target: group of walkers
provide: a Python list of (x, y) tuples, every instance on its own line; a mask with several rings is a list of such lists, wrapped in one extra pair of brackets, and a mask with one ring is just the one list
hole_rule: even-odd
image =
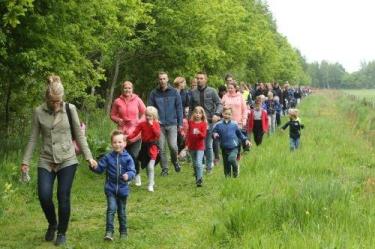
[[(290, 127), (290, 141), (291, 149), (297, 149), (299, 144), (300, 130), (303, 126), (298, 117), (298, 110), (294, 109), (302, 97), (309, 92), (300, 88), (292, 89), (287, 83), (282, 90), (278, 84), (257, 84), (254, 89), (243, 83), (238, 85), (231, 74), (226, 76), (224, 85), (217, 90), (209, 86), (207, 75), (203, 72), (198, 72), (192, 81), (190, 90), (186, 90), (186, 80), (182, 77), (175, 78), (173, 88), (169, 83), (168, 73), (160, 72), (158, 76), (158, 86), (150, 93), (146, 106), (140, 97), (135, 94), (133, 84), (126, 80), (122, 85), (122, 94), (113, 102), (110, 117), (117, 125), (117, 129), (111, 133), (112, 151), (98, 160), (94, 160), (84, 135), (81, 130), (80, 121), (75, 106), (63, 101), (64, 89), (60, 77), (55, 75), (49, 76), (44, 103), (34, 110), (31, 135), (22, 161), (21, 172), (28, 172), (33, 150), (41, 133), (42, 147), (38, 164), (38, 196), (49, 225), (45, 234), (45, 241), (55, 241), (55, 245), (65, 244), (70, 211), (70, 192), (78, 163), (73, 142), (77, 142), (92, 171), (106, 174), (105, 189), (107, 200), (106, 229), (105, 240), (113, 240), (115, 212), (118, 213), (120, 238), (127, 238), (126, 204), (129, 191), (129, 183), (134, 180), (136, 186), (142, 186), (140, 174), (141, 169), (146, 169), (148, 181), (147, 191), (153, 192), (155, 185), (155, 167), (160, 161), (161, 169), (161, 176), (169, 176), (169, 160), (177, 173), (181, 171), (180, 158), (191, 157), (196, 187), (203, 187), (204, 172), (210, 174), (219, 161), (221, 149), (225, 177), (238, 177), (241, 149), (248, 150), (251, 145), (248, 134), (253, 134), (256, 145), (261, 145), (264, 133), (273, 134), (281, 121), (280, 117), (289, 111), (290, 121), (281, 128)], [(57, 178), (58, 218), (56, 214), (52, 196), (55, 178)], [(171, 157), (168, 161), (168, 150)]]

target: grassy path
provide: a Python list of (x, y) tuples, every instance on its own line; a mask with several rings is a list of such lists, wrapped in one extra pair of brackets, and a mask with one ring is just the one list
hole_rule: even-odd
[[(194, 185), (191, 168), (186, 164), (180, 174), (171, 172), (170, 176), (164, 178), (157, 176), (156, 181), (157, 187), (155, 193), (147, 193), (145, 185), (140, 188), (133, 186), (128, 205), (129, 240), (125, 241), (116, 240), (112, 243), (103, 242), (106, 204), (103, 189), (103, 176), (94, 175), (83, 165), (79, 168), (72, 192), (72, 214), (68, 237), (68, 248), (250, 248), (372, 248), (375, 242), (373, 238), (375, 206), (374, 196), (375, 190), (375, 166), (374, 149), (353, 130), (331, 97), (332, 93), (319, 93), (305, 100), (301, 106), (302, 119), (306, 126), (302, 136), (302, 148), (293, 154), (288, 150), (288, 133), (279, 132), (270, 138), (266, 137), (263, 145), (252, 150), (241, 162), (240, 179), (224, 179), (221, 167), (215, 169), (212, 175), (206, 176), (204, 187), (197, 189)], [(17, 185), (15, 175), (8, 178), (14, 180), (13, 187), (6, 191), (0, 191), (3, 195), (3, 209), (0, 213), (0, 248), (55, 248), (51, 243), (43, 242), (43, 236), (46, 225), (36, 195), (35, 178), (29, 186)], [(0, 168), (15, 168), (10, 159), (0, 164)]]

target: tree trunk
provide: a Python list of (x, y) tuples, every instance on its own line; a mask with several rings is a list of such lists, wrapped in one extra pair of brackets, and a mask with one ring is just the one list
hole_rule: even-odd
[(12, 90), (11, 87), (11, 83), (8, 82), (8, 86), (6, 95), (5, 106), (5, 126), (6, 136), (7, 136), (9, 132), (10, 116), (10, 102)]
[(113, 99), (113, 95), (116, 84), (118, 80), (119, 69), (120, 65), (120, 57), (119, 53), (117, 53), (116, 58), (115, 67), (114, 69), (114, 73), (109, 91), (107, 96), (106, 105), (106, 112), (109, 116), (110, 112)]

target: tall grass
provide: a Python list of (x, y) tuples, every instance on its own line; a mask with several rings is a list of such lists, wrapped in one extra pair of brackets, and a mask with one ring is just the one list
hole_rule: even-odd
[[(302, 136), (302, 147), (296, 152), (289, 152), (288, 132), (279, 132), (265, 140), (262, 146), (254, 148), (241, 161), (241, 170), (239, 179), (224, 179), (222, 167), (215, 168), (212, 175), (206, 175), (203, 188), (195, 188), (192, 168), (185, 163), (181, 173), (170, 172), (169, 177), (159, 177), (160, 167), (156, 168), (156, 193), (148, 193), (145, 187), (131, 186), (132, 190), (128, 203), (128, 217), (129, 239), (123, 242), (116, 239), (114, 243), (103, 242), (106, 204), (103, 189), (104, 176), (99, 176), (91, 173), (83, 161), (78, 169), (72, 192), (72, 213), (67, 248), (239, 248), (373, 248), (375, 223), (374, 219), (375, 167), (374, 148), (353, 126), (354, 117), (349, 119), (345, 111), (345, 101), (331, 92), (323, 92), (309, 97), (301, 103), (301, 117), (306, 126)], [(31, 173), (32, 179), (31, 184), (23, 185), (18, 183), (18, 168), (26, 137), (18, 137), (19, 148), (9, 153), (6, 159), (0, 159), (0, 239), (0, 248), (54, 248), (53, 244), (42, 241), (44, 232), (47, 225), (37, 199), (35, 174), (37, 151), (33, 161)], [(108, 133), (115, 127), (103, 113), (90, 118), (88, 128), (88, 138), (95, 154), (99, 153), (109, 145)], [(146, 183), (145, 172), (142, 172), (143, 183)]]
[(254, 149), (242, 164), (242, 177), (237, 181), (225, 181), (220, 210), (216, 210), (216, 223), (211, 237), (218, 247), (227, 248), (231, 247), (236, 248), (372, 248), (374, 241), (372, 232), (375, 227), (374, 215), (375, 167), (374, 149), (356, 133), (354, 133), (344, 113), (337, 104), (337, 97), (331, 93), (312, 96), (305, 100), (301, 109), (302, 119), (307, 126), (302, 135), (302, 148), (295, 152), (288, 151), (287, 134), (278, 134), (260, 147)]

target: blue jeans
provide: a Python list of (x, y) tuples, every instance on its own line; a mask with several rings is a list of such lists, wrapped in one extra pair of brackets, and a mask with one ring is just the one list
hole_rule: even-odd
[[(75, 164), (64, 168), (56, 172), (54, 171), (50, 172), (46, 169), (38, 167), (38, 178), (37, 182), (38, 186), (38, 195), (40, 203), (46, 218), (50, 226), (55, 226), (58, 224), (58, 233), (65, 234), (67, 230), (70, 217), (70, 199), (71, 189), (75, 174), (77, 166), (77, 164)], [(53, 202), (53, 187), (56, 176), (58, 184), (57, 187), (58, 211), (58, 222), (57, 221), (54, 203)]]
[(190, 150), (190, 154), (192, 159), (194, 169), (196, 180), (201, 179), (202, 179), (203, 175), (203, 167), (202, 160), (203, 162), (204, 151), (202, 150)]
[(291, 138), (290, 139), (290, 150), (293, 151), (297, 149), (298, 149), (298, 148), (300, 144), (300, 138), (295, 138), (297, 139)]
[(210, 123), (207, 131), (207, 135), (205, 141), (205, 149), (204, 153), (205, 159), (206, 168), (209, 170), (213, 169), (212, 168), (213, 162), (213, 139), (212, 135), (213, 125), (214, 124)]
[(224, 168), (224, 173), (225, 177), (231, 177), (232, 173), (232, 169), (233, 171), (233, 177), (237, 177), (238, 175), (238, 169), (237, 160), (238, 148), (230, 149), (226, 149), (222, 148), (222, 153)]
[(170, 152), (171, 160), (174, 165), (177, 161), (178, 146), (177, 145), (177, 125), (172, 125), (170, 126), (161, 127), (161, 132), (159, 140), (160, 157), (160, 161), (162, 169), (162, 170), (167, 172), (168, 170), (167, 150), (165, 144), (166, 140), (167, 140)]
[(106, 225), (106, 232), (114, 232), (114, 218), (116, 211), (117, 211), (119, 223), (119, 229), (120, 233), (126, 233), (127, 231), (126, 207), (127, 197), (117, 197), (113, 195), (107, 195), (107, 204)]

